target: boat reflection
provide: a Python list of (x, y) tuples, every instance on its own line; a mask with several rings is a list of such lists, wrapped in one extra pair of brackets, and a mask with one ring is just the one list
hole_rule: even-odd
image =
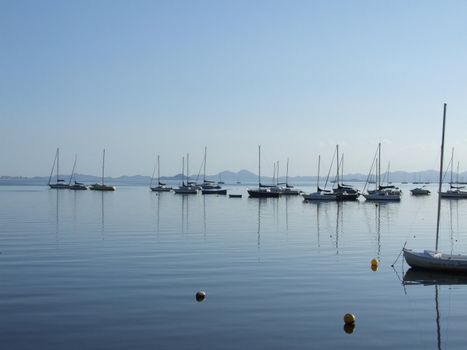
[(435, 271), (412, 268), (410, 268), (405, 274), (401, 283), (405, 286), (421, 285), (422, 286), (435, 286), (435, 310), (436, 316), (435, 318), (437, 334), (437, 349), (441, 350), (443, 344), (441, 336), (442, 336), (440, 311), (439, 292), (441, 286), (467, 285), (467, 274), (451, 273), (443, 271)]

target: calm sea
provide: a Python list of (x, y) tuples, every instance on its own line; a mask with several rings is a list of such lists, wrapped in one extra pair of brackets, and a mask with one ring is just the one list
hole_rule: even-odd
[[(243, 193), (242, 199), (230, 199), (225, 196), (183, 196), (170, 193), (152, 193), (145, 187), (119, 187), (115, 193), (77, 192), (30, 186), (0, 186), (0, 343), (2, 349), (329, 349), (337, 348), (364, 349), (457, 349), (465, 347), (467, 324), (467, 279), (442, 279), (433, 284), (417, 284), (424, 276), (410, 274), (401, 259), (391, 268), (405, 242), (409, 248), (434, 249), (437, 195), (416, 198), (409, 195), (410, 185), (404, 185), (402, 202), (377, 205), (362, 201), (342, 203), (304, 203), (300, 197), (258, 200), (246, 198), (246, 187), (227, 185), (231, 193)], [(442, 201), (441, 248), (446, 252), (467, 252), (467, 201)], [(355, 329), (344, 329), (343, 316), (347, 311), (357, 316)], [(203, 302), (196, 302), (195, 293), (202, 289), (208, 295)], [(379, 269), (375, 272), (369, 267), (372, 257), (380, 260)]]

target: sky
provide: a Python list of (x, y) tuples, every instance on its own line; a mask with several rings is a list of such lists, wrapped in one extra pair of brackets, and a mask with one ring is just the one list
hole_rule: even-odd
[(262, 175), (272, 175), (274, 161), (279, 160), (282, 168), (290, 157), (290, 176), (316, 174), (318, 154), (322, 159), (322, 167), (328, 167), (336, 143), (345, 155), (344, 172), (369, 172), (378, 141), (383, 143), (382, 163), (391, 162), (391, 170), (417, 171), (438, 168), (443, 104), (447, 103), (446, 149), (453, 147), (462, 172), (467, 168), (467, 1), (313, 1), (237, 0), (215, 1), (129, 1), (111, 0), (49, 1), (0, 0), (0, 175), (21, 176), (49, 175), (56, 148), (60, 146), (61, 168), (66, 175), (71, 171), (74, 155), (78, 154), (77, 173), (100, 174), (102, 150), (106, 148), (106, 175), (151, 175), (157, 154), (161, 157), (162, 175), (181, 173), (182, 156), (190, 152), (190, 172), (197, 173), (202, 161), (205, 145), (208, 149), (207, 171), (212, 175), (220, 171), (245, 169), (258, 172), (258, 145), (262, 145)]

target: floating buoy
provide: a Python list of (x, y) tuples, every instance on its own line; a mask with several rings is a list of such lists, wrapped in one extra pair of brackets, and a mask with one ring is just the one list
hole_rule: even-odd
[(206, 293), (203, 291), (198, 291), (196, 294), (196, 300), (199, 302), (203, 302), (206, 297)]
[(348, 313), (344, 315), (344, 318), (343, 318), (346, 325), (354, 325), (356, 320), (356, 319), (355, 315), (351, 314), (352, 313)]
[(378, 267), (379, 263), (379, 261), (375, 258), (374, 257), (371, 261), (371, 266)]
[(378, 270), (378, 266), (376, 265), (371, 265), (371, 269), (374, 273), (375, 272)]

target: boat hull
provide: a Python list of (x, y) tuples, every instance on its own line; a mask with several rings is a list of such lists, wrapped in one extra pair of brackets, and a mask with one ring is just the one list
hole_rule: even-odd
[(227, 190), (225, 189), (203, 189), (202, 192), (203, 195), (225, 195), (227, 194)]
[(303, 199), (306, 201), (336, 201), (337, 196), (331, 193), (325, 194), (318, 192), (314, 192), (316, 193), (306, 194), (302, 194)]
[(54, 184), (49, 184), (49, 187), (52, 189), (68, 189), (69, 187), (69, 185), (67, 184), (58, 183)]
[(156, 192), (169, 192), (173, 189), (170, 187), (162, 187), (159, 186), (155, 187), (150, 187), (151, 191)]
[(279, 196), (279, 192), (269, 191), (252, 190), (248, 190), (249, 197), (252, 198), (278, 198)]
[(440, 271), (444, 271), (463, 272), (467, 273), (467, 255), (452, 255), (433, 252), (431, 251), (415, 252), (410, 249), (403, 248), (403, 254), (406, 261), (411, 267), (429, 270)]
[(115, 191), (116, 189), (116, 187), (107, 185), (99, 184), (94, 184), (89, 187), (90, 190), (99, 191)]

